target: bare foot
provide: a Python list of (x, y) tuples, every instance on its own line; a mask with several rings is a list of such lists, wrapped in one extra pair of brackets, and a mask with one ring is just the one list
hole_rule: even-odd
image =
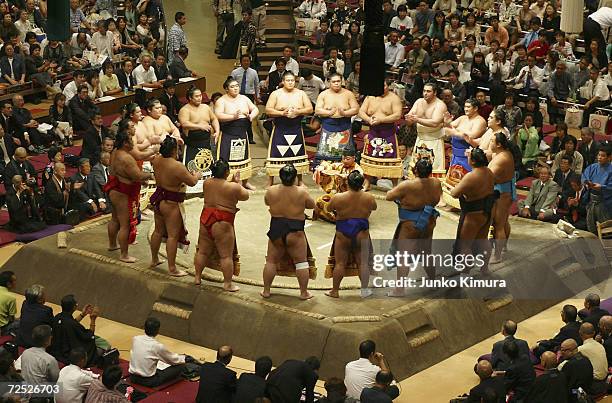
[(307, 292), (300, 294), (300, 299), (303, 300), (307, 300), (314, 297), (313, 296), (313, 295), (308, 292)]
[(164, 259), (157, 259), (156, 261), (152, 261), (150, 265), (149, 264), (149, 268), (152, 268), (160, 265), (166, 262)]
[(502, 260), (500, 256), (492, 255), (490, 261), (489, 259), (489, 264), (497, 264), (502, 262)]
[(260, 294), (263, 298), (269, 298), (271, 294), (269, 293), (271, 292), (261, 291)]
[(224, 284), (223, 288), (224, 288), (225, 291), (232, 292), (236, 292), (240, 290), (240, 288), (238, 286), (231, 284), (229, 286)]
[(187, 276), (187, 273), (185, 271), (181, 270), (177, 270), (173, 271), (169, 271), (169, 273), (171, 276), (178, 277), (182, 277)]
[(325, 296), (326, 295), (333, 298), (339, 298), (339, 294), (338, 291), (334, 290), (329, 290), (331, 291), (325, 292)]
[(110, 246), (106, 249), (109, 251), (113, 251), (118, 250), (121, 248), (118, 246)]
[(133, 240), (135, 241), (130, 244), (131, 245), (137, 245), (139, 242), (137, 240)]
[(201, 277), (195, 277), (194, 280), (194, 285), (199, 286), (201, 285)]
[(243, 186), (246, 189), (251, 191), (255, 191), (256, 189), (256, 187), (247, 182), (248, 183), (244, 183)]
[(126, 263), (133, 263), (137, 261), (137, 259), (133, 257), (129, 256), (125, 256), (127, 257), (120, 257), (119, 260)]

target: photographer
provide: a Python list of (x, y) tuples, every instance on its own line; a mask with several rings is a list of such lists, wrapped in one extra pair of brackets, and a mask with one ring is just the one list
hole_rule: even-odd
[(338, 48), (332, 47), (329, 51), (329, 58), (323, 64), (323, 74), (326, 82), (329, 76), (329, 75), (335, 73), (340, 74), (342, 77), (344, 73), (344, 61), (338, 58)]
[(4, 177), (5, 185), (7, 188), (11, 185), (13, 176), (20, 175), (27, 184), (31, 184), (38, 192), (37, 177), (36, 169), (27, 159), (27, 153), (26, 149), (22, 147), (18, 147), (15, 151), (12, 158), (5, 168), (4, 173)]
[[(73, 186), (65, 180), (66, 169), (64, 164), (59, 162), (54, 165), (53, 175), (45, 187), (44, 196), (44, 204), (45, 220), (47, 224), (52, 225), (63, 223), (65, 220), (65, 215), (69, 202), (71, 191)], [(80, 187), (77, 183), (76, 187)]]
[(8, 189), (6, 199), (9, 215), (9, 222), (8, 226), (9, 230), (19, 233), (26, 233), (35, 232), (43, 229), (47, 226), (41, 219), (37, 203), (33, 195), (33, 189), (23, 182), (21, 175), (15, 175), (12, 179), (12, 187)]

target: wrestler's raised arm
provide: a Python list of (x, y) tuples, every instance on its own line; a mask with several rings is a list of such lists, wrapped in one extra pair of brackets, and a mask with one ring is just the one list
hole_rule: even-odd
[(478, 119), (477, 117), (477, 123), (473, 125), (470, 131), (466, 131), (462, 133), (466, 135), (471, 139), (478, 139), (482, 137), (486, 131), (487, 130), (487, 126), (486, 121), (482, 118)]
[(222, 97), (220, 98), (219, 98), (215, 104), (215, 113), (217, 117), (220, 122), (232, 121), (237, 119), (238, 115), (237, 113), (235, 114), (229, 114), (225, 112), (225, 102)]
[(245, 97), (244, 98), (246, 99), (249, 110), (249, 117), (250, 121), (253, 121), (259, 114), (259, 110), (257, 107), (249, 98)]
[(198, 182), (202, 177), (202, 173), (198, 171), (195, 171), (191, 172), (181, 163), (178, 164), (182, 166), (181, 174), (178, 178), (180, 182), (185, 183), (186, 185), (191, 187), (196, 185)]
[(402, 108), (402, 104), (401, 100), (397, 95), (390, 93), (392, 96), (391, 104), (392, 110), (391, 114), (379, 119), (377, 117), (377, 122), (380, 124), (390, 123), (394, 123), (401, 118)]
[(285, 111), (281, 111), (276, 109), (277, 97), (277, 92), (275, 89), (270, 95), (268, 100), (266, 104), (265, 113), (270, 117), (279, 117), (286, 116), (287, 112)]
[(245, 187), (240, 184), (237, 184), (236, 189), (237, 194), (236, 196), (239, 201), (244, 201), (248, 200), (250, 196), (249, 192)]
[(307, 94), (303, 91), (302, 92), (302, 102), (303, 108), (299, 109), (296, 113), (298, 115), (311, 115), (313, 112), (312, 102), (310, 100)]
[(137, 164), (135, 160), (127, 162), (123, 164), (123, 173), (125, 174), (125, 178), (131, 181), (136, 182), (140, 182), (148, 180), (153, 178), (153, 174), (148, 172), (141, 171)]
[(157, 154), (159, 147), (148, 147), (144, 150), (140, 150), (139, 147), (134, 147), (130, 150), (129, 154), (134, 158), (139, 161), (147, 161), (151, 159), (155, 154)]
[(358, 115), (362, 120), (368, 124), (372, 123), (371, 122), (371, 118), (367, 113), (368, 107), (369, 109), (369, 104), (371, 97), (372, 96), (367, 96), (359, 109)]
[(162, 116), (165, 117), (165, 118), (169, 126), (168, 127), (170, 128), (169, 132), (171, 133), (170, 136), (176, 139), (179, 144), (180, 144), (184, 143), (181, 137), (180, 132), (176, 126), (171, 120), (170, 118), (165, 115)]
[(416, 117), (416, 122), (424, 126), (436, 128), (442, 126), (444, 121), (444, 115), (447, 111), (447, 107), (444, 102), (440, 101), (441, 102), (436, 102), (436, 107), (435, 105), (433, 113), (431, 119), (420, 117)]
[(377, 210), (377, 204), (376, 200), (373, 195), (369, 194), (368, 193), (369, 200), (370, 198), (371, 209), (372, 211)]

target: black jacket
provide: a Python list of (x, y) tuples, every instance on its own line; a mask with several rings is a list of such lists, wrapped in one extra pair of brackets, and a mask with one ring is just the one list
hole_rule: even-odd
[(536, 377), (535, 371), (531, 362), (527, 356), (523, 355), (511, 362), (507, 368), (505, 374), (506, 390), (508, 391), (512, 390), (514, 393), (513, 401), (521, 401), (530, 389)]
[(593, 368), (590, 360), (580, 353), (578, 353), (568, 360), (560, 371), (566, 375), (568, 399), (570, 401), (575, 401), (571, 397), (571, 390), (581, 387), (585, 390), (589, 389), (593, 380)]
[(506, 391), (505, 387), (504, 378), (500, 376), (496, 377), (490, 377), (481, 381), (478, 385), (474, 386), (470, 391), (467, 400), (468, 403), (480, 403), (485, 396), (486, 391), (490, 389), (494, 390), (497, 397), (497, 403), (505, 403)]
[(80, 156), (83, 158), (88, 158), (92, 167), (98, 163), (100, 158), (100, 154), (102, 149), (102, 141), (104, 137), (108, 136), (108, 130), (102, 125), (100, 133), (92, 124), (90, 126), (83, 134), (83, 140), (81, 152)]
[[(23, 58), (19, 55), (14, 55), (12, 64), (13, 78), (14, 80), (19, 81), (24, 74), (25, 76), (25, 62)], [(6, 75), (10, 77), (11, 73), (9, 59), (4, 55), (0, 60), (0, 69), (2, 76), (0, 79), (0, 82), (9, 83), (4, 76)]]
[(587, 146), (583, 143), (578, 147), (578, 151), (583, 157), (584, 162), (583, 167), (583, 171), (589, 165), (594, 163), (597, 161), (597, 157), (598, 151), (601, 145), (597, 142), (594, 139), (588, 151), (587, 150)]
[(506, 336), (506, 338), (495, 343), (494, 343), (492, 351), (491, 360), (492, 367), (496, 370), (505, 370), (510, 364), (510, 360), (508, 356), (503, 352), (503, 346), (506, 341), (515, 341), (518, 347), (520, 355), (525, 355), (529, 358), (529, 347), (526, 341), (521, 339), (518, 339), (513, 336)]
[(136, 84), (134, 79), (132, 75), (127, 75), (125, 71), (123, 69), (119, 69), (115, 72), (118, 79), (119, 84), (122, 89), (127, 87), (130, 90), (132, 90), (134, 85)]
[(536, 378), (536, 379), (524, 400), (523, 403), (541, 403), (545, 402), (566, 403), (568, 398), (567, 389), (567, 384), (566, 375), (555, 368), (553, 368)]
[(74, 130), (87, 130), (91, 125), (91, 115), (97, 108), (93, 101), (89, 97), (82, 101), (77, 94), (68, 103), (73, 118)]
[(212, 363), (204, 363), (201, 368), (200, 373), (200, 380), (198, 392), (196, 398), (196, 403), (230, 403), (235, 392), (236, 386), (236, 373), (228, 368), (220, 362), (218, 361)]
[(302, 390), (306, 388), (306, 403), (314, 403), (314, 387), (318, 379), (318, 373), (310, 368), (306, 362), (297, 360), (287, 360), (274, 370), (270, 374), (267, 380), (267, 394), (272, 403), (299, 403), (302, 395)]
[(18, 138), (21, 142), (21, 146), (26, 147), (24, 133), (26, 131), (24, 127), (20, 125), (17, 121), (13, 116), (6, 117), (0, 113), (0, 124), (3, 128), (5, 133), (5, 137), (6, 141), (10, 138), (10, 142), (16, 147), (16, 145), (14, 145), (13, 138)]
[(561, 200), (559, 204), (560, 209), (566, 207), (567, 198), (575, 196), (575, 191), (571, 188), (570, 181), (572, 178), (576, 178), (580, 181), (580, 176), (576, 174), (573, 170), (570, 170), (564, 180), (563, 173), (561, 169), (557, 169), (554, 175), (553, 179), (561, 188)]
[(96, 352), (95, 338), (94, 334), (91, 330), (87, 329), (73, 317), (71, 313), (61, 312), (53, 318), (53, 337), (51, 346), (49, 348), (49, 352), (59, 361), (65, 363), (69, 363), (69, 356), (71, 351), (78, 347), (82, 348), (87, 354), (88, 360), (87, 367), (94, 363), (97, 357)]
[(39, 325), (47, 325), (52, 326), (53, 318), (53, 312), (51, 307), (38, 303), (31, 303), (24, 301), (21, 308), (19, 329), (17, 333), (16, 344), (25, 348), (33, 347), (32, 334), (33, 328)]
[(37, 174), (36, 170), (32, 164), (27, 160), (22, 163), (17, 162), (13, 157), (10, 162), (5, 166), (4, 173), (5, 187), (11, 187), (12, 181), (13, 176), (17, 175), (21, 175), (24, 182), (30, 179), (37, 180)]
[(186, 65), (184, 60), (180, 57), (174, 57), (173, 61), (169, 66), (169, 72), (173, 79), (176, 80), (187, 77), (192, 77), (192, 71), (188, 69)]
[(91, 199), (94, 203), (98, 204), (98, 200), (104, 197), (101, 192), (99, 187), (95, 179), (90, 173), (86, 179), (79, 173), (77, 173), (70, 178), (71, 183), (83, 183), (83, 186), (79, 189), (73, 189), (70, 196), (70, 203), (72, 208), (76, 208), (77, 204), (85, 203)]
[(598, 332), (599, 330), (599, 322), (602, 317), (611, 314), (607, 311), (598, 307), (591, 310), (593, 311), (588, 313), (585, 311), (579, 311), (579, 315), (583, 320), (583, 322), (589, 322), (595, 327), (595, 331)]
[(6, 202), (9, 214), (9, 223), (8, 227), (13, 231), (19, 233), (27, 233), (39, 231), (45, 228), (46, 226), (41, 220), (37, 204), (33, 196), (26, 192), (22, 192), (19, 198), (14, 191), (6, 193)]
[(233, 401), (235, 403), (250, 403), (254, 402), (256, 398), (265, 397), (266, 383), (265, 379), (255, 374), (243, 373), (238, 380), (236, 384), (236, 392)]
[(539, 343), (541, 344), (545, 343), (545, 347), (550, 351), (555, 351), (561, 344), (561, 343), (567, 339), (572, 339), (576, 341), (577, 345), (582, 345), (582, 340), (579, 334), (579, 330), (581, 323), (576, 321), (572, 321), (574, 322), (569, 322), (562, 327), (554, 338)]
[(161, 104), (166, 106), (167, 110), (167, 116), (174, 122), (178, 122), (178, 115), (179, 111), (183, 105), (182, 104), (176, 95), (176, 93), (171, 99), (165, 91), (159, 96), (159, 100)]

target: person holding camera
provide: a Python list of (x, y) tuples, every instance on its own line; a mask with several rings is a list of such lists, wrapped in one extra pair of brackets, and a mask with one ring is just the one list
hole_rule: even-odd
[(53, 175), (45, 187), (43, 199), (44, 201), (44, 212), (46, 224), (55, 225), (63, 223), (69, 202), (72, 185), (65, 180), (66, 167), (63, 163), (58, 162), (54, 164)]
[(9, 213), (9, 224), (8, 226), (10, 230), (19, 233), (24, 233), (35, 232), (43, 229), (47, 226), (41, 219), (38, 206), (33, 194), (33, 189), (24, 183), (21, 175), (15, 175), (12, 179), (12, 188), (7, 191), (6, 201)]
[(82, 157), (79, 161), (79, 171), (69, 179), (72, 185), (70, 201), (69, 205), (80, 212), (81, 218), (86, 218), (95, 214), (99, 211), (106, 212), (107, 210), (106, 200), (102, 191), (95, 180), (91, 175), (91, 167), (89, 159)]
[[(345, 368), (345, 376), (344, 383), (347, 389), (347, 396), (354, 399), (360, 399), (363, 390), (375, 386), (377, 374), (382, 371), (389, 374), (390, 370), (382, 353), (376, 351), (376, 345), (374, 341), (370, 340), (365, 340), (359, 344), (359, 359), (348, 363)], [(392, 399), (399, 397), (399, 390), (397, 386), (386, 386), (385, 393)]]
[(8, 188), (11, 186), (13, 176), (20, 175), (26, 184), (31, 184), (37, 188), (37, 175), (36, 170), (32, 164), (27, 159), (27, 153), (26, 149), (22, 147), (18, 147), (15, 151), (12, 158), (5, 167), (4, 174), (5, 187)]

